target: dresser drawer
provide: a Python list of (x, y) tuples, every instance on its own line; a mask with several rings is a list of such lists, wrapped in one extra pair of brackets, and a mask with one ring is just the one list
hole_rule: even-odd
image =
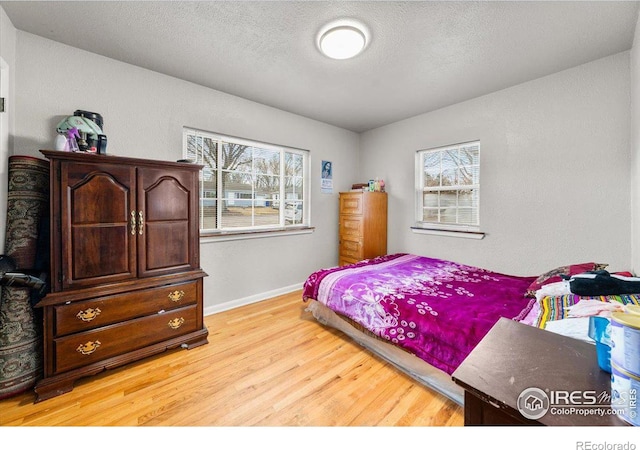
[(339, 257), (339, 266), (343, 266), (347, 265), (354, 264), (360, 261), (361, 260), (347, 258), (341, 257)]
[(55, 373), (59, 373), (90, 364), (162, 341), (183, 335), (197, 330), (197, 304), (125, 322), (55, 339), (53, 347)]
[(341, 258), (356, 259), (363, 259), (363, 246), (359, 240), (349, 240), (343, 238), (340, 242), (340, 248), (339, 255)]
[(101, 297), (95, 299), (53, 306), (55, 330), (53, 336), (58, 337), (148, 315), (157, 313), (163, 310), (167, 311), (180, 307), (197, 303), (197, 281), (192, 282), (170, 285), (135, 291), (131, 291), (123, 294)]
[(362, 197), (362, 193), (356, 193), (352, 194), (342, 194), (340, 197), (340, 214), (362, 214), (363, 210)]
[(363, 222), (362, 217), (358, 216), (353, 216), (342, 215), (340, 218), (340, 238), (349, 237), (361, 238), (363, 234)]

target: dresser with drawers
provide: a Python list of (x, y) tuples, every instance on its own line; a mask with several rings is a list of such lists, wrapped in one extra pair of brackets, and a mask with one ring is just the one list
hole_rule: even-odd
[(353, 191), (351, 192), (340, 192), (339, 197), (339, 265), (341, 266), (387, 254), (387, 194), (383, 192)]
[(198, 192), (198, 174), (201, 167), (197, 165), (100, 155), (41, 150), (50, 161), (50, 291), (36, 306), (43, 309), (44, 376), (35, 386), (36, 402), (70, 391), (76, 380), (176, 347), (191, 348), (208, 343), (208, 332), (203, 322), (203, 272), (199, 263)]

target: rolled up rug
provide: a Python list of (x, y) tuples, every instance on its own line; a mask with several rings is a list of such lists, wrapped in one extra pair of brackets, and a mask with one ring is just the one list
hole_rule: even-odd
[[(10, 156), (8, 168), (8, 187), (5, 254), (12, 258), (18, 271), (31, 271), (39, 267), (39, 250), (49, 245), (43, 245), (41, 232), (44, 223), (48, 223), (49, 205), (49, 161), (27, 156)], [(0, 399), (21, 393), (33, 387), (42, 375), (42, 326), (40, 318), (32, 306), (32, 289), (23, 287), (3, 286), (0, 298)]]

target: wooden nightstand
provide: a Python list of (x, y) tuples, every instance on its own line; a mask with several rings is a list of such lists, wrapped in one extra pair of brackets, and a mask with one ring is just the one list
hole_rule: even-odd
[[(611, 410), (608, 400), (599, 397), (595, 405), (586, 405), (596, 396), (608, 395), (610, 391), (610, 375), (598, 367), (595, 346), (585, 342), (502, 318), (495, 325), (452, 375), (454, 382), (465, 389), (464, 403), (465, 425), (566, 425), (577, 426), (614, 425), (623, 426), (628, 424), (614, 415), (610, 415)], [(551, 396), (546, 414), (536, 420), (526, 419), (518, 410), (518, 398), (523, 391), (530, 388), (537, 388)], [(571, 413), (565, 408), (598, 408), (604, 415)], [(572, 393), (578, 401), (564, 400), (567, 392)], [(550, 401), (559, 394), (560, 401)]]

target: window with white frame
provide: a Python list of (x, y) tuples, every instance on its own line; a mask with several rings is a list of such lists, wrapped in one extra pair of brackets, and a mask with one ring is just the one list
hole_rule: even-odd
[(185, 128), (183, 139), (183, 154), (185, 158), (203, 166), (200, 176), (200, 229), (202, 233), (229, 231), (265, 231), (309, 225), (309, 151), (302, 150), (231, 137), (203, 131)]
[(418, 151), (416, 155), (416, 224), (417, 228), (475, 232), (479, 230), (480, 170), (480, 141), (465, 143)]

